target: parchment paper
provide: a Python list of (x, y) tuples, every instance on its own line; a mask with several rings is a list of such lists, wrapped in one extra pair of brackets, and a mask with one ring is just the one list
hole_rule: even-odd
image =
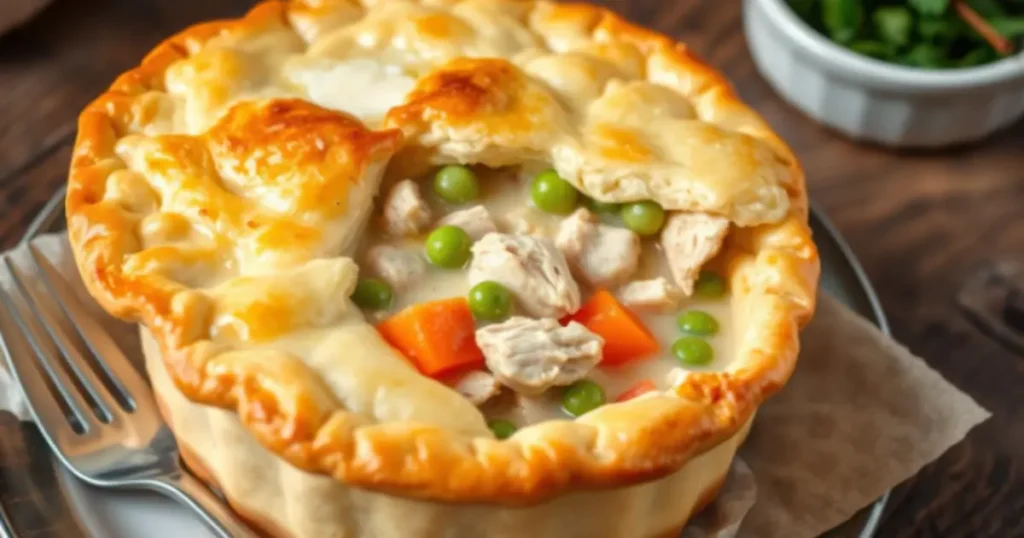
[[(736, 537), (799, 538), (816, 536), (844, 522), (856, 512), (942, 454), (989, 414), (919, 359), (830, 296), (822, 294), (815, 319), (803, 332), (801, 357), (796, 372), (784, 390), (762, 408), (718, 499), (701, 514), (684, 533), (684, 538), (731, 538)], [(35, 243), (74, 284), (80, 286), (63, 236), (44, 236)], [(27, 418), (19, 390), (0, 366), (0, 407)], [(16, 252), (13, 260), (23, 263), (26, 252)], [(114, 336), (131, 335), (134, 331), (115, 331)], [(126, 342), (125, 349), (137, 349), (136, 342)]]
[[(696, 524), (707, 526), (704, 533), (685, 534), (685, 538), (722, 538), (741, 537), (800, 538), (817, 536), (843, 523), (890, 488), (907, 479), (959, 441), (972, 428), (990, 415), (926, 364), (831, 296), (821, 295), (815, 318), (802, 334), (802, 348), (797, 371), (782, 392), (762, 406), (740, 456), (753, 473), (753, 484), (732, 475), (710, 513), (725, 512), (716, 519), (699, 518)], [(754, 490), (757, 498), (746, 515), (736, 511)], [(733, 534), (738, 519), (742, 519), (738, 533)]]

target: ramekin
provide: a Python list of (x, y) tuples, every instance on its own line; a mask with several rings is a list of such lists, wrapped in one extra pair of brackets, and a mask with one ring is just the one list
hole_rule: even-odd
[(161, 413), (173, 432), (184, 462), (194, 474), (222, 493), (232, 509), (267, 537), (284, 538), (370, 537), (375, 538), (560, 538), (583, 535), (589, 538), (677, 538), (692, 517), (716, 498), (738, 449), (748, 433), (754, 418), (748, 419), (734, 435), (684, 464), (680, 469), (666, 476), (629, 486), (574, 491), (538, 504), (519, 506), (450, 503), (410, 498), (350, 486), (332, 477), (303, 471), (263, 447), (238, 419), (237, 413), (192, 402), (174, 386), (157, 343), (148, 329), (140, 328), (143, 354)]
[(744, 0), (744, 25), (749, 47), (759, 72), (785, 100), (816, 120), (855, 139), (895, 147), (940, 147), (976, 141), (1017, 121), (1024, 113), (1024, 57), (1017, 55), (988, 65), (954, 70), (933, 70), (894, 65), (854, 53), (830, 41), (801, 20), (783, 0)]

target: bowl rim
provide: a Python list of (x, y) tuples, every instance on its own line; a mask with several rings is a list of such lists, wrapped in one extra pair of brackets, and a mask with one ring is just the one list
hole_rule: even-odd
[(1024, 54), (1019, 53), (992, 63), (968, 68), (935, 70), (893, 64), (858, 54), (833, 42), (815, 30), (797, 15), (784, 0), (747, 0), (760, 3), (766, 15), (792, 40), (796, 42), (823, 67), (839, 75), (864, 81), (893, 90), (930, 90), (935, 91), (976, 89), (1000, 84), (1024, 77)]

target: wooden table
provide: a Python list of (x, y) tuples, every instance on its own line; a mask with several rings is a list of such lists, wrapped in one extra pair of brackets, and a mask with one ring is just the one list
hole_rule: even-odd
[[(861, 258), (883, 301), (897, 338), (994, 413), (993, 418), (895, 492), (879, 536), (1008, 537), (1024, 535), (1024, 357), (1010, 352), (973, 328), (956, 307), (953, 296), (971, 273), (1003, 257), (1024, 255), (1024, 124), (974, 147), (939, 153), (898, 153), (855, 145), (824, 129), (781, 102), (755, 71), (742, 32), (739, 0), (609, 0), (604, 2), (630, 19), (686, 41), (733, 80), (739, 90), (793, 146), (806, 167), (812, 197), (826, 209)], [(137, 63), (145, 52), (166, 35), (193, 22), (241, 14), (251, 2), (240, 0), (59, 0), (26, 27), (0, 40), (0, 247), (13, 245), (46, 199), (64, 182), (78, 111), (123, 70)]]

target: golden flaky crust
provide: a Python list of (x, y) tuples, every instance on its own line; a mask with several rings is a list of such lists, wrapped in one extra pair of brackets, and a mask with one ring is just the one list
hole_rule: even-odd
[[(623, 485), (664, 476), (738, 432), (764, 400), (783, 386), (795, 367), (799, 329), (813, 314), (819, 261), (807, 224), (807, 201), (802, 171), (788, 148), (736, 95), (720, 74), (694, 57), (687, 48), (594, 6), (511, 0), (299, 0), (261, 3), (242, 19), (197, 25), (162, 43), (81, 114), (66, 203), (71, 244), (87, 288), (107, 311), (150, 328), (174, 383), (191, 401), (234, 411), (260, 443), (298, 468), (369, 489), (434, 500), (530, 504), (571, 489)], [(430, 164), (459, 161), (499, 166), (533, 160), (548, 161), (589, 196), (611, 201), (655, 198), (668, 209), (708, 211), (729, 217), (735, 225), (718, 263), (729, 273), (738, 332), (737, 357), (726, 372), (689, 374), (669, 392), (601, 408), (578, 419), (533, 425), (502, 442), (490, 437), (480, 414), (446, 387), (423, 377), (394, 355), (347, 300), (358, 270), (346, 255), (361, 230), (390, 158), (397, 153), (393, 167), (422, 168)], [(364, 94), (396, 87), (402, 101), (379, 111), (371, 103), (354, 117), (315, 103), (315, 86), (331, 86), (326, 74), (308, 69), (342, 56), (347, 61), (343, 77), (388, 78)], [(390, 41), (406, 45), (372, 53), (399, 66), (400, 76), (373, 72), (359, 60)], [(353, 375), (381, 381), (384, 398), (375, 398), (347, 381)], [(573, 84), (588, 79), (598, 90)]]

